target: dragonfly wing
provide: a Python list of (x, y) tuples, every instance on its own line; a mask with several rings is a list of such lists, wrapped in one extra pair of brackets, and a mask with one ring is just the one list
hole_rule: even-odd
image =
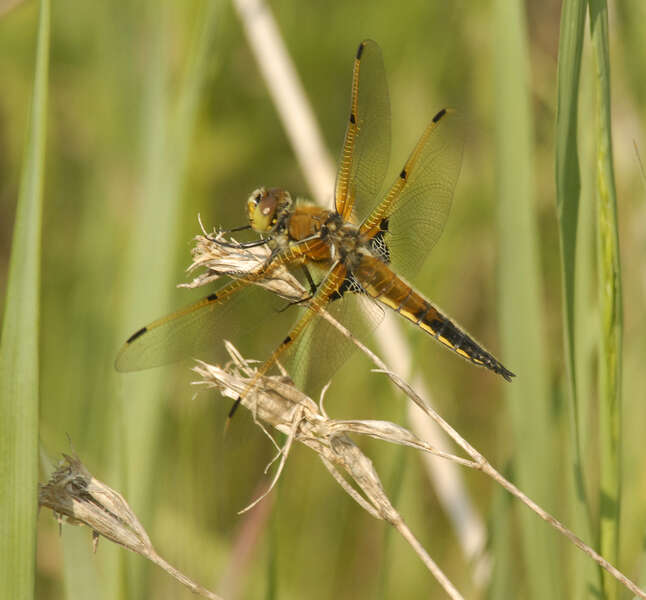
[[(297, 385), (308, 392), (316, 400), (320, 390), (349, 359), (357, 348), (351, 339), (334, 324), (323, 316), (317, 315), (302, 335), (302, 343), (296, 344), (290, 356), (290, 370)], [(375, 302), (364, 294), (346, 291), (341, 299), (330, 302), (326, 308), (327, 315), (359, 341), (366, 343), (375, 327), (382, 321), (385, 312)]]
[(346, 362), (356, 348), (350, 336), (351, 335), (364, 342), (372, 330), (383, 319), (383, 311), (376, 303), (366, 296), (356, 282), (346, 279), (345, 266), (337, 263), (319, 285), (316, 294), (269, 361), (276, 359), (282, 363), (298, 387), (314, 398), (337, 370)]
[(372, 208), (381, 189), (390, 158), (391, 133), (389, 96), (382, 55), (379, 46), (373, 40), (365, 40), (360, 45), (355, 58), (352, 83), (351, 106), (335, 187), (335, 209), (347, 220), (358, 222), (365, 217)]
[(443, 109), (432, 120), (425, 130), (396, 180), (383, 200), (362, 224), (362, 232), (375, 239), (377, 244), (385, 243), (387, 251), (379, 251), (380, 255), (390, 260), (395, 271), (407, 278), (414, 278), (425, 258), (439, 238), (447, 220), (462, 160), (464, 134), (461, 120), (452, 109)]
[(279, 342), (296, 318), (296, 309), (285, 300), (259, 286), (250, 284), (244, 280), (234, 280), (206, 298), (152, 323), (133, 334), (119, 352), (115, 364), (117, 371), (136, 371), (163, 365), (189, 358), (198, 358), (213, 363), (223, 364), (230, 359), (224, 349), (223, 340), (232, 341), (245, 357), (264, 359)]

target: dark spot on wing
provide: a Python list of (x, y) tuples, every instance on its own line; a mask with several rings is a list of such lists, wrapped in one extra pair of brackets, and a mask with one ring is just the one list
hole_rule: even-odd
[(351, 113), (350, 116), (350, 121), (352, 124), (356, 124), (356, 119), (354, 113)]
[(370, 245), (371, 249), (384, 263), (389, 264), (391, 260), (390, 250), (386, 241), (386, 235), (388, 234), (389, 222), (389, 218), (383, 218), (379, 225), (379, 230), (370, 241)]
[(217, 300), (218, 297), (216, 293), (213, 293), (208, 296), (207, 296), (206, 300), (210, 301), (214, 301)]
[(292, 340), (292, 337), (288, 335), (283, 341), (282, 344), (285, 345), (289, 344)]
[(400, 178), (405, 181), (408, 175), (408, 174), (406, 170), (407, 169), (403, 169), (400, 174)]
[(137, 331), (128, 338), (126, 342), (127, 344), (131, 343), (136, 339), (148, 331), (147, 327), (143, 327)]
[(227, 419), (231, 419), (234, 415), (242, 400), (242, 396), (238, 396), (236, 400), (234, 402), (228, 414)]
[(346, 292), (363, 293), (363, 289), (359, 281), (352, 275), (348, 275), (338, 287), (335, 291), (331, 293), (327, 298), (331, 301), (341, 300)]
[(446, 109), (442, 109), (433, 117), (432, 122), (435, 123), (439, 122), (444, 116), (446, 113), (447, 112)]
[(356, 58), (358, 60), (362, 59), (361, 58), (362, 53), (365, 46), (365, 42), (362, 42), (359, 46), (357, 51)]

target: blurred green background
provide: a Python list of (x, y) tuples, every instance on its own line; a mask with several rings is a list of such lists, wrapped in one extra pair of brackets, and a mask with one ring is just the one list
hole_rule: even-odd
[[(301, 196), (309, 193), (231, 3), (222, 1), (86, 3), (58, 0), (52, 7), (41, 302), (41, 442), (52, 457), (72, 447), (95, 477), (120, 490), (140, 517), (159, 553), (198, 582), (231, 598), (392, 598), (442, 597), (442, 592), (409, 547), (346, 496), (310, 450), (294, 448), (278, 489), (250, 514), (236, 514), (262, 490), (263, 470), (275, 451), (249, 415), (240, 411), (225, 439), (221, 431), (230, 405), (216, 394), (195, 390), (186, 364), (139, 374), (117, 375), (111, 366), (121, 342), (141, 325), (204, 294), (174, 288), (185, 280), (198, 213), (207, 228), (244, 224), (244, 199), (258, 185), (280, 185)], [(502, 2), (302, 2), (274, 0), (270, 5), (333, 156), (339, 152), (345, 127), (353, 55), (360, 40), (370, 36), (382, 46), (391, 95), (394, 169), (399, 167), (429, 119), (443, 106), (456, 106), (470, 122), (464, 161), (448, 226), (415, 284), (469, 330), (517, 374), (512, 393), (500, 379), (459, 359), (411, 328), (405, 328), (416, 371), (424, 375), (440, 413), (496, 466), (518, 484), (538, 480), (537, 500), (568, 525), (578, 522), (570, 481), (571, 466), (554, 168), (556, 75), (561, 3), (529, 1), (514, 16)], [(621, 523), (618, 566), (634, 580), (643, 572), (646, 480), (643, 453), (645, 339), (646, 180), (640, 168), (646, 112), (646, 4), (628, 0), (610, 10), (612, 110), (624, 301), (624, 343)], [(416, 453), (362, 440), (406, 522), (465, 597), (560, 597), (593, 597), (595, 574), (582, 575), (578, 552), (479, 473), (464, 473), (468, 493), (486, 524), (493, 569), (480, 585)], [(47, 510), (39, 517), (37, 598), (188, 598), (193, 596), (157, 568), (104, 541), (92, 556), (89, 530), (57, 525)], [(580, 90), (582, 185), (580, 232), (582, 282), (578, 305), (579, 399), (584, 415), (585, 481), (589, 491), (590, 544), (598, 538), (598, 475), (596, 347), (599, 332), (594, 277), (594, 69), (587, 26)], [(29, 0), (0, 17), (0, 299), (3, 303), (34, 68), (37, 5)], [(359, 356), (334, 381), (325, 405), (331, 417), (405, 420), (404, 399)], [(515, 227), (500, 214), (502, 180), (519, 169), (514, 160), (529, 160), (531, 193), (516, 197), (531, 216), (530, 229), (538, 241), (536, 271), (521, 274), (501, 299), (502, 268), (515, 258), (501, 228)], [(499, 325), (509, 304), (540, 333), (538, 376), (527, 375), (532, 366), (506, 349), (526, 344), (519, 329), (516, 345), (503, 344)], [(527, 103), (527, 152), (511, 153), (500, 147), (517, 132), (500, 92), (505, 78), (518, 85)], [(518, 34), (521, 46), (507, 50), (508, 32)], [(526, 307), (522, 292), (535, 290), (535, 306)], [(532, 402), (522, 427), (523, 401)]]

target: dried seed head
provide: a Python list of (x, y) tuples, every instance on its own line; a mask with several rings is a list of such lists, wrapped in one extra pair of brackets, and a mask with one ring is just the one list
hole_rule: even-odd
[[(205, 269), (190, 282), (178, 286), (192, 288), (202, 286), (213, 282), (223, 276), (234, 278), (242, 278), (256, 272), (265, 267), (272, 251), (265, 245), (245, 248), (234, 240), (227, 239), (219, 233), (213, 236), (204, 234), (195, 237), (195, 245), (192, 251), (193, 261), (187, 270), (192, 272), (198, 269)], [(307, 291), (285, 266), (280, 265), (271, 268), (255, 283), (290, 301), (302, 300), (308, 296)]]

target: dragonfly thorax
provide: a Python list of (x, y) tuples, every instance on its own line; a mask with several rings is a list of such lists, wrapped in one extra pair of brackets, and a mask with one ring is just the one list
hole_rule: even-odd
[(329, 247), (332, 260), (340, 260), (345, 264), (349, 271), (352, 271), (355, 265), (360, 261), (360, 257), (362, 253), (369, 252), (369, 244), (360, 233), (359, 227), (350, 222), (344, 220), (340, 214), (334, 212), (329, 215), (321, 230), (321, 237), (325, 240)]

